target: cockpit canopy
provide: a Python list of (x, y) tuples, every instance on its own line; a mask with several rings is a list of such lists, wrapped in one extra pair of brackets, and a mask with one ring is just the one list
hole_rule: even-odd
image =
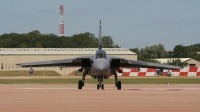
[(105, 58), (106, 60), (106, 52), (103, 50), (99, 51), (97, 51), (96, 54), (96, 59), (99, 58)]

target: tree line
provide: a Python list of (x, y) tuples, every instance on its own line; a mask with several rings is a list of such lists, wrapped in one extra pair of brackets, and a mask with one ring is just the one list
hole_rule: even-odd
[[(0, 35), (0, 48), (94, 48), (98, 47), (98, 38), (95, 37), (95, 35), (88, 32), (84, 33), (77, 34), (70, 36), (66, 36), (58, 37), (57, 35), (53, 34), (41, 34), (37, 29), (26, 34), (22, 34), (14, 33)], [(102, 47), (106, 48), (121, 47), (116, 44), (115, 46), (114, 41), (113, 41), (111, 36), (103, 36), (102, 39)]]
[[(0, 48), (94, 48), (98, 47), (98, 38), (93, 34), (88, 32), (77, 34), (70, 36), (66, 36), (58, 37), (57, 35), (53, 34), (41, 34), (37, 29), (26, 34), (22, 34), (14, 33), (0, 35)], [(144, 61), (157, 62), (157, 61), (152, 59), (161, 58), (192, 58), (196, 60), (200, 61), (200, 54), (196, 53), (200, 51), (200, 44), (196, 44), (188, 46), (178, 45), (174, 47), (173, 51), (166, 51), (163, 44), (159, 44), (158, 45), (148, 46), (145, 47), (140, 49), (136, 47), (137, 48), (130, 48), (129, 50), (136, 53), (138, 56), (138, 60)], [(119, 44), (115, 44), (111, 36), (103, 36), (102, 39), (102, 47), (105, 48), (120, 48)], [(172, 61), (173, 64), (176, 61)]]
[[(158, 61), (152, 59), (163, 58), (178, 58), (176, 59), (183, 58), (192, 58), (198, 61), (200, 61), (200, 54), (196, 53), (199, 52), (200, 52), (200, 44), (194, 44), (189, 46), (177, 45), (173, 48), (173, 51), (166, 51), (164, 47), (165, 46), (159, 43), (158, 45), (148, 46), (145, 47), (140, 49), (136, 47), (137, 48), (131, 48), (128, 50), (132, 50), (130, 51), (137, 53), (138, 57), (138, 60), (145, 61), (156, 62)], [(175, 66), (176, 60), (172, 60), (171, 64), (173, 63)], [(179, 59), (179, 64), (180, 62), (182, 66), (185, 63), (181, 63)]]

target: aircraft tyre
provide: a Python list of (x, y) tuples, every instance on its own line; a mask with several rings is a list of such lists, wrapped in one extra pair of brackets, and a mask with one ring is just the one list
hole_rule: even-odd
[(98, 83), (97, 85), (97, 89), (99, 90), (99, 86), (100, 87)]
[(84, 82), (83, 81), (82, 86), (84, 86)]
[(121, 81), (118, 81), (117, 84), (117, 89), (120, 90), (121, 90)]
[(104, 85), (103, 83), (101, 87), (102, 89), (103, 91), (104, 89)]
[(78, 89), (82, 89), (83, 84), (82, 80), (79, 80), (78, 85)]

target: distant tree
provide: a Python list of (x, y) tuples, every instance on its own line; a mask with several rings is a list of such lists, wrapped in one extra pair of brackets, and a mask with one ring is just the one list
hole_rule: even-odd
[(185, 46), (181, 45), (176, 45), (173, 50), (173, 57), (176, 58), (187, 58), (188, 56), (188, 50)]
[(37, 37), (41, 36), (41, 35), (40, 31), (36, 30), (30, 32), (29, 31), (28, 36), (33, 37)]
[(34, 46), (36, 47), (34, 48), (42, 48), (42, 47), (41, 43), (37, 42), (37, 44), (36, 42)]
[(167, 52), (164, 47), (165, 46), (159, 43), (156, 47), (155, 45), (155, 49), (158, 51), (156, 51), (157, 55), (157, 58), (163, 58), (167, 56)]
[(117, 44), (112, 46), (114, 47), (112, 48), (122, 48)]
[(196, 57), (197, 55), (197, 53), (199, 50), (198, 46), (194, 45), (189, 46), (187, 47), (188, 53), (188, 57)]
[(147, 59), (149, 58), (141, 60), (143, 61), (155, 63), (162, 63), (160, 61), (153, 59)]
[(94, 34), (92, 34), (88, 32), (85, 33), (83, 34), (84, 33), (78, 34), (71, 36), (69, 42), (70, 40), (69, 47), (74, 48), (85, 48), (98, 47), (97, 41), (98, 42), (97, 38), (95, 38)]
[(130, 48), (129, 50), (137, 54), (138, 55), (140, 51), (139, 48), (135, 47), (137, 48)]
[(25, 43), (21, 43), (19, 46), (19, 48), (27, 48), (26, 44)]
[(41, 34), (38, 30), (33, 30), (35, 31), (32, 31), (28, 33), (26, 38), (28, 38), (28, 45), (26, 45), (30, 48), (34, 48), (34, 44), (33, 40), (38, 37), (42, 35)]
[[(88, 32), (77, 34), (75, 34), (71, 36), (65, 36), (59, 37), (56, 35), (51, 33), (49, 34), (41, 34), (37, 29), (26, 34), (21, 34), (13, 33), (0, 35), (0, 47), (3, 48), (19, 48), (23, 47), (32, 48), (42, 48), (40, 47), (47, 48), (94, 48), (98, 47), (98, 38), (95, 37), (95, 35)], [(102, 38), (103, 42), (103, 47), (117, 48), (121, 47), (118, 44), (114, 45), (114, 41), (113, 41), (111, 36), (105, 36)]]
[(180, 62), (182, 61), (178, 58), (176, 59), (169, 60), (169, 65), (177, 65), (178, 63), (178, 66), (185, 66), (185, 63), (184, 62)]
[(196, 55), (192, 57), (194, 59), (200, 62), (200, 54), (196, 54)]
[(138, 60), (144, 60), (142, 61), (146, 60), (158, 58), (163, 58), (167, 56), (167, 51), (165, 50), (164, 45), (160, 44), (156, 45), (155, 45), (148, 47), (147, 45), (143, 50), (143, 48), (139, 51), (138, 58)]
[(173, 57), (174, 52), (172, 51), (167, 51), (167, 53), (166, 57), (171, 58)]
[(114, 41), (113, 41), (111, 36), (103, 36), (102, 41), (102, 47), (105, 48), (112, 48), (114, 44)]

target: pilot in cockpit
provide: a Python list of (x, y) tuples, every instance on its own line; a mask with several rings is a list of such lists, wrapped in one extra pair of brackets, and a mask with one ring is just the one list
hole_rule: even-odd
[(106, 58), (105, 53), (103, 52), (98, 52), (96, 55), (96, 59), (99, 58)]

